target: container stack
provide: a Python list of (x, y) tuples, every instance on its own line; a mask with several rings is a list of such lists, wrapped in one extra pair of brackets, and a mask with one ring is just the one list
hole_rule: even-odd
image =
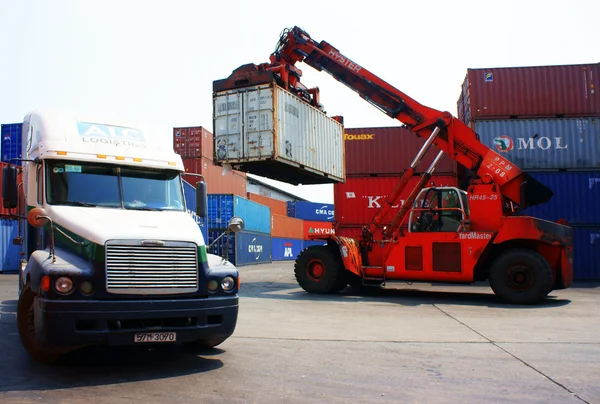
[(315, 245), (323, 245), (324, 241), (311, 239), (311, 236), (318, 235), (326, 235), (335, 234), (334, 225), (335, 212), (334, 208), (334, 204), (330, 204), (301, 201), (287, 202), (287, 216), (303, 220), (303, 231), (304, 247)]
[[(237, 266), (271, 262), (271, 211), (269, 207), (233, 194), (208, 194), (207, 245), (211, 245), (207, 252), (225, 257)], [(234, 216), (241, 217), (244, 221), (244, 231), (234, 234), (229, 232), (219, 239), (222, 234), (227, 231), (229, 220)]]
[(21, 165), (21, 162), (12, 159), (20, 159), (22, 156), (22, 123), (17, 123), (13, 124), (1, 124), (1, 137), (2, 139), (0, 155), (1, 153), (1, 161), (6, 163), (11, 162), (12, 164)]
[(600, 64), (584, 64), (580, 65), (479, 69), (469, 69), (467, 73), (457, 105), (459, 119), (473, 128), (487, 146), (506, 155), (509, 160), (554, 191), (553, 198), (549, 202), (523, 210), (524, 214), (552, 221), (565, 219), (574, 230), (574, 279), (579, 280), (600, 280), (600, 180), (600, 97), (597, 87), (600, 70)]
[[(385, 127), (383, 128), (346, 128), (345, 132), (346, 168), (347, 172), (346, 183), (334, 184), (335, 224), (336, 235), (348, 237), (360, 237), (363, 226), (369, 223), (399, 180), (403, 171), (408, 168), (425, 141), (409, 129), (402, 127)], [(457, 164), (446, 155), (437, 167), (430, 184), (437, 186), (457, 186)], [(402, 207), (403, 200), (407, 198), (421, 176), (428, 168), (439, 152), (433, 145), (428, 151), (418, 167), (414, 177), (410, 180), (401, 197), (401, 202), (391, 210), (388, 220)]]
[[(5, 272), (17, 272), (20, 267), (20, 261), (22, 249), (22, 245), (13, 244), (13, 240), (19, 235), (19, 221), (11, 218), (10, 217), (11, 212), (16, 214), (16, 210), (11, 210), (4, 208), (2, 204), (0, 204), (0, 273)], [(9, 164), (5, 162), (0, 162), (0, 171)], [(18, 182), (20, 183), (22, 179), (21, 174), (18, 175)], [(0, 174), (0, 189), (2, 189), (2, 177)], [(2, 125), (3, 133), (5, 129), (6, 125)]]

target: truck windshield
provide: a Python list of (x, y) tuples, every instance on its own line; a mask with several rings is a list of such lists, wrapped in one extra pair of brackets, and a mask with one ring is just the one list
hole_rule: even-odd
[(182, 188), (178, 170), (152, 170), (152, 169), (66, 161), (46, 161), (46, 197), (49, 204), (54, 205), (63, 205), (151, 210), (183, 210), (184, 205)]

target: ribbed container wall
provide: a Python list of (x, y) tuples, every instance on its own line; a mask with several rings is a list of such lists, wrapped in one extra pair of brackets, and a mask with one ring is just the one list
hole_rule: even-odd
[(19, 161), (10, 161), (13, 159), (18, 159), (22, 158), (22, 123), (17, 123), (13, 124), (1, 124), (1, 136), (2, 140), (0, 153), (2, 162), (9, 162), (19, 166), (23, 164)]
[(583, 281), (595, 280), (596, 281), (600, 279), (600, 225), (594, 226), (573, 226), (574, 235), (573, 256), (574, 280)]
[(183, 158), (194, 158), (205, 157), (211, 159), (213, 158), (213, 136), (211, 132), (202, 126), (198, 126), (196, 127), (185, 127), (173, 128), (173, 145), (175, 152)]
[(302, 239), (280, 238), (273, 237), (271, 240), (271, 244), (272, 260), (276, 261), (295, 260), (298, 255), (304, 247), (304, 242)]
[(459, 100), (459, 115), (459, 119), (469, 124), (472, 120), (488, 119), (560, 117), (583, 117), (600, 115), (600, 96), (598, 92), (600, 68), (600, 63), (589, 64), (550, 66), (468, 69)]
[(5, 272), (16, 272), (20, 269), (21, 249), (22, 245), (14, 245), (12, 241), (18, 234), (18, 228), (19, 224), (17, 220), (12, 220), (0, 219), (0, 273)]
[(522, 170), (595, 169), (600, 168), (600, 117), (584, 117), (582, 118), (544, 119), (486, 120), (479, 120), (472, 122), (473, 129), (479, 134), (481, 142), (504, 155)]
[[(212, 161), (204, 157), (199, 158), (182, 158), (186, 173), (203, 174), (207, 187), (208, 194), (233, 194), (245, 197), (247, 193), (246, 188), (247, 179), (245, 173), (233, 170), (225, 172), (222, 167), (214, 165)], [(183, 178), (193, 184), (201, 179), (198, 177), (184, 174)]]
[(269, 208), (236, 195), (226, 194), (213, 194), (208, 196), (208, 230), (216, 230), (227, 229), (229, 221), (233, 216), (241, 217), (244, 222), (244, 230), (248, 232), (253, 232), (266, 234), (270, 234), (271, 226), (271, 214)]
[(194, 186), (183, 180), (184, 197), (186, 201), (186, 207), (188, 214), (190, 214), (200, 229), (205, 243), (206, 245), (207, 237), (207, 227), (205, 224), (205, 220), (197, 216), (196, 211), (197, 198), (196, 197), (196, 190)]
[(309, 240), (311, 235), (330, 235), (335, 233), (333, 222), (304, 221), (304, 239)]
[(532, 176), (553, 191), (554, 195), (548, 202), (525, 209), (523, 214), (547, 220), (554, 221), (564, 219), (571, 225), (600, 225), (600, 171), (593, 171), (581, 172), (574, 171), (570, 172), (529, 172)]
[(287, 215), (287, 206), (286, 201), (284, 201), (257, 194), (249, 192), (248, 191), (247, 196), (248, 199), (263, 205), (268, 206), (271, 210), (271, 215), (283, 215), (283, 216)]
[(301, 239), (303, 238), (304, 222), (303, 220), (281, 215), (275, 215), (274, 213), (271, 217), (271, 229), (270, 233), (272, 237), (280, 238)]
[(287, 202), (287, 216), (310, 221), (329, 221), (333, 222), (335, 218), (334, 204), (329, 204), (301, 201)]
[[(399, 175), (410, 165), (425, 142), (425, 140), (405, 127), (396, 127), (354, 128), (345, 128), (346, 176), (368, 175)], [(457, 163), (445, 155), (435, 170), (436, 174), (456, 174)], [(417, 174), (425, 172), (440, 151), (437, 147), (431, 146), (416, 170)]]
[[(235, 234), (231, 233), (226, 234), (218, 240), (208, 250), (208, 252), (226, 258), (236, 266), (241, 266), (271, 262), (271, 235), (244, 231)], [(216, 230), (209, 230), (208, 235), (209, 245), (220, 236), (223, 232)]]

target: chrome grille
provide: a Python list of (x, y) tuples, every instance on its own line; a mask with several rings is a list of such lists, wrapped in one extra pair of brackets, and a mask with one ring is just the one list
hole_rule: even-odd
[(144, 244), (143, 240), (135, 241), (111, 241), (106, 244), (106, 269), (107, 291), (112, 293), (131, 294), (152, 294), (185, 293), (195, 292), (198, 288), (197, 263), (197, 248), (195, 244), (183, 242), (155, 242)]

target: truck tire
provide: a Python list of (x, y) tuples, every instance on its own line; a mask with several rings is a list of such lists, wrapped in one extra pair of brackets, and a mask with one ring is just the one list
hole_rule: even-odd
[(48, 349), (40, 345), (35, 336), (34, 313), (33, 307), (35, 294), (28, 283), (22, 290), (19, 297), (17, 307), (17, 322), (18, 330), (22, 344), (30, 356), (36, 361), (40, 363), (49, 364), (56, 362), (60, 358), (62, 354)]
[(314, 294), (327, 294), (336, 293), (344, 289), (347, 285), (347, 280), (346, 271), (340, 258), (335, 256), (326, 246), (313, 246), (303, 250), (298, 256), (296, 260), (294, 269), (297, 282), (306, 292)]
[(550, 266), (543, 256), (534, 251), (525, 249), (513, 249), (505, 252), (494, 261), (490, 269), (489, 279), (491, 287), (495, 294), (507, 303), (514, 304), (534, 304), (543, 300), (552, 289), (553, 283), (553, 274)]

